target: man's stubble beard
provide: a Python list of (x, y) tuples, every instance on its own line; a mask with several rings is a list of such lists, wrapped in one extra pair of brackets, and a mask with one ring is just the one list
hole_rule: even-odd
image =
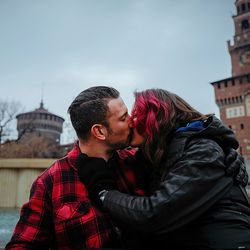
[(120, 142), (116, 143), (111, 143), (107, 142), (108, 148), (109, 148), (108, 152), (110, 152), (110, 153), (114, 151), (126, 148), (129, 146), (129, 143)]
[[(128, 136), (127, 137), (127, 141), (125, 142), (120, 142), (122, 141), (115, 143), (111, 143), (108, 141), (106, 141), (106, 145), (107, 144), (109, 149), (108, 151), (109, 153), (113, 153), (114, 151), (126, 148), (130, 146), (130, 143), (132, 139), (133, 135), (133, 129), (130, 129), (130, 132)], [(109, 136), (114, 134), (113, 130), (109, 127), (111, 126), (107, 126), (108, 132), (108, 134)]]

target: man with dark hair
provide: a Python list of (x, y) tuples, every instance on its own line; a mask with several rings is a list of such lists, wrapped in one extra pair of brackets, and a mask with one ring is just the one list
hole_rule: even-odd
[(107, 104), (110, 99), (116, 99), (120, 97), (120, 93), (116, 89), (103, 86), (98, 87), (92, 87), (80, 93), (71, 104), (68, 109), (68, 113), (70, 114), (71, 121), (74, 128), (79, 138), (86, 140), (90, 137), (91, 127), (93, 124), (102, 124), (108, 127), (108, 123), (106, 115), (108, 111), (108, 106)]
[[(72, 150), (64, 157), (58, 160), (35, 180), (31, 189), (29, 201), (21, 208), (21, 215), (11, 239), (5, 249), (58, 249), (62, 250), (92, 248), (119, 248), (123, 239), (130, 243), (130, 247), (140, 247), (142, 242), (135, 234), (123, 229), (122, 233), (107, 214), (97, 208), (89, 195), (99, 191), (99, 187), (95, 190), (88, 190), (80, 178), (82, 172), (86, 173), (89, 169), (98, 173), (94, 178), (100, 178), (105, 187), (116, 188), (123, 192), (133, 195), (145, 195), (144, 188), (147, 181), (143, 170), (138, 170), (143, 160), (134, 161), (135, 150), (121, 149), (129, 145), (132, 134), (130, 117), (126, 107), (117, 90), (111, 87), (100, 86), (87, 89), (80, 93), (71, 104), (68, 110), (79, 140), (75, 144)], [(242, 161), (231, 160), (230, 172), (237, 172), (242, 165)], [(90, 179), (88, 184), (97, 180)], [(130, 234), (123, 236), (125, 231)], [(107, 168), (103, 172), (104, 164)], [(244, 173), (241, 178), (244, 179)]]
[(99, 86), (87, 89), (80, 93), (71, 104), (68, 110), (74, 128), (78, 136), (79, 140), (71, 151), (63, 158), (57, 161), (37, 178), (32, 185), (29, 201), (22, 207), (20, 219), (16, 227), (10, 242), (7, 244), (6, 249), (72, 249), (121, 247), (121, 234), (119, 230), (112, 221), (108, 215), (102, 212), (91, 203), (88, 197), (88, 191), (80, 180), (78, 171), (86, 165), (92, 164), (96, 172), (100, 171), (94, 162), (101, 161), (110, 169), (110, 176), (113, 176), (115, 181), (110, 183), (110, 185), (117, 186), (121, 191), (136, 195), (135, 189), (138, 194), (143, 194), (143, 190), (137, 185), (135, 176), (132, 167), (125, 165), (123, 158), (133, 154), (134, 151), (124, 150), (116, 152), (116, 149), (124, 148), (129, 145), (131, 135), (131, 131), (128, 110), (120, 96), (118, 91), (110, 87)]
[[(131, 136), (131, 130), (129, 126), (129, 117), (127, 108), (122, 100), (118, 91), (114, 88), (103, 86), (99, 86), (97, 87), (92, 87), (80, 93), (71, 104), (68, 110), (72, 124), (78, 136), (81, 149), (81, 144), (86, 144), (92, 135), (98, 139), (98, 146), (104, 147), (106, 150), (101, 151), (101, 155), (109, 153), (103, 158), (107, 160), (115, 149), (123, 148), (129, 145), (129, 141)], [(94, 151), (95, 157), (97, 152), (95, 148)], [(93, 143), (97, 143), (96, 139)], [(82, 152), (86, 151), (84, 148)]]

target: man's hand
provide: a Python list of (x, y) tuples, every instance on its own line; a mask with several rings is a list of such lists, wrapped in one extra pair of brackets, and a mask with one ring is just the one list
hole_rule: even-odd
[(112, 169), (108, 167), (104, 159), (101, 158), (89, 157), (86, 155), (82, 154), (81, 153), (77, 159), (77, 163), (80, 180), (83, 182), (87, 189), (89, 194), (90, 199), (98, 206), (101, 207), (102, 203), (100, 199), (99, 198), (99, 193), (104, 190), (107, 190), (116, 189), (116, 184), (115, 177), (114, 173)]
[(248, 175), (246, 169), (245, 163), (244, 162), (244, 158), (235, 150), (231, 148), (228, 148), (225, 153), (226, 153), (225, 163), (226, 167), (226, 171), (227, 175), (234, 176), (235, 181), (243, 186), (246, 186), (248, 182)]

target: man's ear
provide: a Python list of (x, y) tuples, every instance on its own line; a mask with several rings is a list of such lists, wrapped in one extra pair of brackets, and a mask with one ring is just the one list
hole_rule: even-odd
[(105, 140), (107, 135), (107, 131), (106, 127), (100, 124), (94, 124), (91, 128), (91, 132), (93, 137), (100, 140)]

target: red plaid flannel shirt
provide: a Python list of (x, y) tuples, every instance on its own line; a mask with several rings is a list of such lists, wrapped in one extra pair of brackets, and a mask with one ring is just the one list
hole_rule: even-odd
[[(71, 151), (63, 158), (57, 161), (49, 168), (40, 175), (34, 182), (32, 186), (28, 203), (24, 204), (21, 210), (20, 218), (17, 224), (10, 242), (6, 245), (6, 249), (59, 249), (61, 250), (68, 249), (99, 248), (108, 247), (119, 239), (119, 234), (116, 227), (108, 215), (99, 210), (93, 206), (88, 197), (88, 192), (83, 184), (79, 179), (76, 164), (75, 166), (76, 159), (80, 153), (80, 149), (76, 143)], [(134, 172), (128, 161), (123, 159), (130, 159), (129, 155), (133, 155), (135, 151), (123, 150), (117, 152), (111, 160), (116, 165), (115, 170), (117, 177), (117, 183), (120, 191), (132, 194), (135, 193), (144, 195), (144, 191), (137, 186)]]

